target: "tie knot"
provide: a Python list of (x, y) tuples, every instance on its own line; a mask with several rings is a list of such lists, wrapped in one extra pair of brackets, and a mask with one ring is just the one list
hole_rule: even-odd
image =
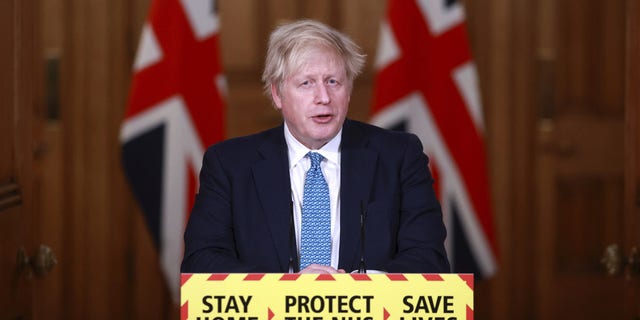
[(321, 162), (324, 157), (320, 154), (316, 152), (310, 152), (307, 154), (311, 161), (311, 167), (314, 168), (319, 167)]

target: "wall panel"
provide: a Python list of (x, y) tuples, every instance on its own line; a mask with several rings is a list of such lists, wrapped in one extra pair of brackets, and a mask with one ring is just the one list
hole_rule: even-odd
[(263, 40), (260, 33), (261, 26), (258, 17), (261, 13), (259, 3), (252, 0), (238, 0), (234, 1), (220, 1), (219, 8), (221, 23), (221, 43), (220, 41), (222, 59), (224, 63), (224, 68), (229, 72), (233, 72), (236, 70), (258, 69), (262, 64), (260, 50), (263, 46)]

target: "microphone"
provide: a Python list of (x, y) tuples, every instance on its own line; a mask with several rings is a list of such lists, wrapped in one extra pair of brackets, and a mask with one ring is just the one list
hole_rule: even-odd
[(365, 230), (364, 226), (367, 214), (366, 208), (364, 204), (364, 201), (360, 201), (360, 232), (361, 252), (360, 261), (358, 271), (358, 273), (364, 274), (368, 273), (367, 272), (366, 264), (364, 259), (365, 251)]
[(295, 234), (294, 215), (293, 204), (293, 200), (290, 203), (290, 209), (289, 232), (290, 250), (289, 261), (289, 266), (288, 273), (295, 273), (299, 272), (299, 262), (297, 256), (297, 247)]

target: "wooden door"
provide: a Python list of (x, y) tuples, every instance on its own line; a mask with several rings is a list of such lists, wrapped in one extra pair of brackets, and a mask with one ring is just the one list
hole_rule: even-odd
[(628, 285), (629, 279), (623, 275), (609, 276), (601, 261), (606, 247), (617, 245), (619, 255), (627, 249), (630, 213), (625, 204), (625, 187), (632, 178), (625, 175), (625, 162), (633, 151), (625, 146), (625, 138), (635, 134), (625, 130), (625, 113), (630, 107), (625, 104), (626, 63), (626, 42), (627, 0), (602, 1), (592, 0), (545, 1), (540, 4), (540, 36), (538, 40), (538, 67), (539, 116), (536, 151), (536, 205), (535, 245), (533, 274), (536, 279), (536, 319), (632, 319), (629, 312)]
[(33, 254), (34, 248), (32, 238), (32, 184), (33, 178), (31, 167), (33, 154), (32, 150), (34, 99), (34, 45), (35, 41), (34, 28), (34, 1), (16, 0), (0, 1), (0, 69), (0, 319), (19, 319), (30, 318), (34, 276), (27, 258)]
[[(627, 0), (627, 11), (626, 82), (626, 116), (625, 147), (627, 151), (625, 165), (625, 194), (626, 234), (623, 252), (627, 257), (640, 247), (640, 0)], [(626, 286), (625, 307), (625, 319), (640, 319), (640, 258), (636, 256), (635, 265), (626, 265), (625, 276), (630, 285)]]

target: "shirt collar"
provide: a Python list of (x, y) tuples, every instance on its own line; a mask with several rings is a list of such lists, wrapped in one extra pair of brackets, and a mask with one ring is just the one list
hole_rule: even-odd
[(314, 151), (319, 153), (330, 162), (338, 164), (340, 159), (339, 154), (340, 145), (341, 141), (342, 127), (335, 137), (318, 150), (311, 150), (298, 141), (291, 133), (285, 121), (284, 126), (285, 139), (288, 147), (288, 152), (290, 169), (297, 165), (299, 161), (303, 159), (309, 151)]

